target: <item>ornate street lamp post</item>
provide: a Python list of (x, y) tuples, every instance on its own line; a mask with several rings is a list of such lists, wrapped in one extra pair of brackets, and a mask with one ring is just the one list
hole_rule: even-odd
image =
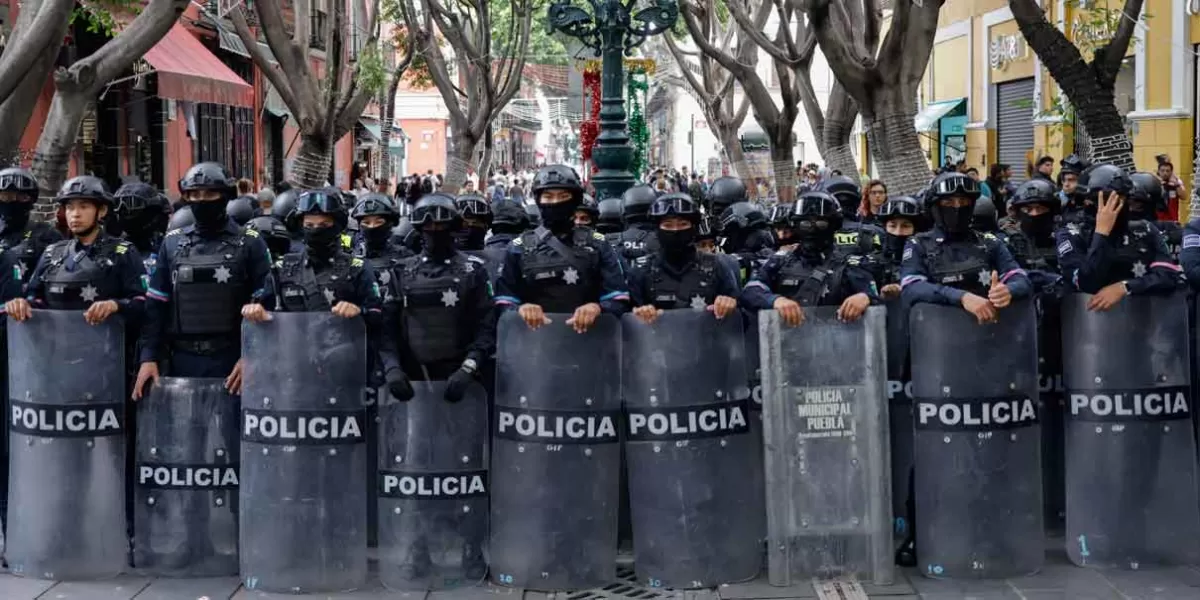
[(619, 196), (633, 184), (635, 176), (629, 171), (635, 149), (630, 145), (623, 97), (624, 77), (623, 57), (651, 36), (663, 33), (674, 25), (678, 16), (678, 8), (674, 0), (654, 0), (654, 4), (631, 15), (634, 0), (624, 3), (619, 0), (589, 0), (592, 13), (571, 5), (571, 0), (556, 0), (548, 8), (548, 28), (577, 39), (602, 58), (600, 129), (592, 156), (598, 171), (592, 180), (600, 199)]

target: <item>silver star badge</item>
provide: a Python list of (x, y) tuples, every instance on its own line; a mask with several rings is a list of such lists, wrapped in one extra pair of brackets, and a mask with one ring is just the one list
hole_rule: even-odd
[(692, 309), (699, 310), (704, 310), (707, 308), (707, 304), (702, 296), (696, 295), (691, 298), (690, 305)]
[(214, 274), (214, 279), (219, 283), (228, 283), (231, 277), (231, 272), (224, 264), (215, 269)]
[(453, 307), (457, 305), (459, 298), (457, 291), (453, 289), (450, 289), (443, 292), (441, 298), (442, 303), (447, 307)]
[(94, 302), (98, 294), (98, 290), (92, 285), (90, 284), (85, 286), (81, 290), (81, 298), (86, 302)]
[(981, 269), (978, 275), (978, 280), (981, 286), (990, 286), (991, 280), (991, 273), (985, 269)]
[(576, 284), (579, 280), (579, 274), (574, 268), (570, 267), (563, 271), (563, 278), (565, 282), (570, 285)]
[(332, 305), (335, 300), (335, 293), (330, 289), (326, 288), (323, 289), (323, 293), (328, 303)]
[(1145, 275), (1147, 271), (1146, 265), (1142, 261), (1138, 261), (1133, 264), (1132, 272), (1135, 277), (1141, 277)]

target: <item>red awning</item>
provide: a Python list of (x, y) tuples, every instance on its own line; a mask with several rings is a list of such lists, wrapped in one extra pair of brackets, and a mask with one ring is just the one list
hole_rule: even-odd
[(229, 105), (249, 108), (253, 107), (253, 88), (226, 66), (181, 24), (176, 23), (162, 39), (144, 56), (145, 60), (156, 70), (159, 97), (183, 101)]

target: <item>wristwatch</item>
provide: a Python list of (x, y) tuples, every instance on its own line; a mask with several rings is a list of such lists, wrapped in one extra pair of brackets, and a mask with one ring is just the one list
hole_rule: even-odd
[(474, 375), (477, 371), (478, 366), (475, 360), (468, 358), (461, 364), (461, 369), (469, 374)]
[(1125, 294), (1129, 296), (1130, 292), (1128, 285), (1128, 281), (1124, 279), (1121, 283), (1123, 289)]

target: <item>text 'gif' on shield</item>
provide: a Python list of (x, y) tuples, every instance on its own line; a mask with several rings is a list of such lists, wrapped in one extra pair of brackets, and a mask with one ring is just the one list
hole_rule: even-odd
[(891, 583), (894, 577), (890, 500), (885, 357), (885, 310), (871, 307), (857, 323), (842, 323), (836, 318), (837, 307), (805, 309), (806, 321), (799, 327), (785, 327), (775, 311), (759, 311), (763, 385), (769, 583), (782, 587), (813, 578), (861, 577), (882, 585)]
[(491, 575), (494, 581), (507, 586), (550, 591), (580, 590), (606, 585), (616, 578), (620, 452), (621, 365), (619, 321), (603, 314), (584, 335), (566, 324), (570, 314), (547, 314), (552, 323), (532, 331), (515, 311), (501, 316), (498, 327), (496, 395), (491, 464)]
[(116, 316), (96, 326), (86, 323), (81, 312), (36, 310), (27, 322), (8, 321), (10, 463), (6, 559), (10, 571), (15, 575), (45, 579), (95, 579), (113, 577), (123, 572), (128, 554), (125, 505), (125, 416), (124, 322)]
[(624, 398), (627, 412), (625, 437), (636, 572), (644, 586), (672, 588), (701, 588), (753, 579), (761, 569), (764, 526), (763, 483), (747, 465), (758, 459), (761, 448), (751, 434), (742, 324), (738, 313), (718, 321), (710, 311), (667, 310), (650, 326), (631, 315), (623, 316)]
[(367, 578), (367, 496), (365, 431), (367, 427), (364, 406), (367, 367), (364, 323), (359, 319), (345, 319), (327, 312), (274, 313), (271, 321), (260, 324), (244, 323), (242, 354), (245, 360), (241, 438), (242, 466), (240, 543), (242, 579), (248, 589), (298, 593), (344, 591), (361, 587)]
[(919, 566), (923, 575), (935, 578), (1001, 578), (1030, 574), (1040, 569), (1044, 560), (1044, 544), (1038, 391), (1036, 318), (1031, 300), (1022, 300), (1000, 310), (998, 323), (980, 325), (973, 315), (959, 307), (923, 303), (912, 306), (910, 317), (913, 398), (916, 520), (915, 527)]
[(1200, 516), (1197, 499), (1196, 448), (1192, 423), (1186, 296), (1181, 292), (1168, 297), (1136, 296), (1126, 297), (1109, 311), (1089, 311), (1087, 305), (1089, 295), (1071, 295), (1063, 302), (1063, 374), (1067, 400), (1066, 429), (1066, 546), (1071, 561), (1080, 566), (1136, 569), (1165, 565), (1196, 564), (1200, 557)]
[(135, 522), (133, 546), (134, 566), (149, 574), (180, 577), (211, 577), (235, 575), (238, 569), (238, 533), (239, 441), (240, 401), (226, 391), (224, 380), (219, 378), (164, 378), (155, 383), (147, 396), (138, 403), (137, 456), (135, 479)]
[(414, 398), (399, 403), (386, 394), (379, 406), (379, 472), (377, 486), (379, 521), (379, 577), (389, 590), (434, 590), (474, 585), (483, 580), (487, 571), (484, 548), (488, 532), (488, 489), (487, 454), (488, 400), (482, 385), (473, 385), (462, 400), (453, 404), (445, 400), (446, 381), (413, 381)]

